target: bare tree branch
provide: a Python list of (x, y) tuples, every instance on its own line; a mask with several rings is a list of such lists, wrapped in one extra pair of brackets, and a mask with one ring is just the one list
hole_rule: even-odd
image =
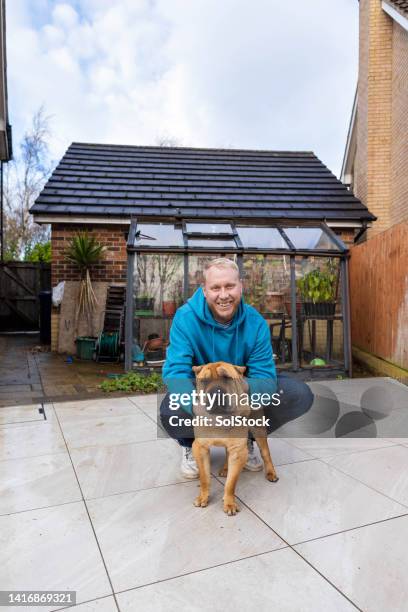
[(51, 135), (50, 126), (51, 117), (46, 114), (44, 106), (41, 106), (35, 113), (29, 130), (25, 132), (19, 147), (19, 154), (6, 167), (4, 186), (5, 218), (5, 250), (9, 257), (21, 258), (26, 250), (30, 249), (35, 243), (48, 240), (49, 230), (47, 226), (40, 226), (33, 223), (29, 210), (43, 187), (52, 169), (48, 143)]

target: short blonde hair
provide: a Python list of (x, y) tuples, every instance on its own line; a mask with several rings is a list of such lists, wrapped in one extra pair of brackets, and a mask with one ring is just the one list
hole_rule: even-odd
[(206, 264), (204, 268), (203, 273), (204, 283), (206, 280), (206, 276), (209, 269), (213, 267), (220, 268), (228, 268), (232, 269), (236, 271), (240, 278), (240, 273), (238, 265), (232, 260), (224, 257), (219, 257), (221, 258), (216, 258), (210, 261)]

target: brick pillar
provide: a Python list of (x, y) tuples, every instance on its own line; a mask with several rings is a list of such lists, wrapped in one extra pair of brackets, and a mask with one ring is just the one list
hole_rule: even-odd
[(357, 157), (354, 193), (365, 203), (370, 211), (379, 218), (370, 231), (371, 236), (388, 228), (390, 224), (391, 196), (391, 138), (392, 98), (393, 20), (381, 9), (381, 0), (360, 0), (360, 37), (357, 124)]

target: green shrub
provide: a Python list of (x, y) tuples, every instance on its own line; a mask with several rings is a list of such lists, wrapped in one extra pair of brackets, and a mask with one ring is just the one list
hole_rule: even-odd
[(136, 392), (136, 391), (147, 394), (164, 390), (164, 387), (162, 379), (160, 375), (156, 373), (145, 375), (135, 372), (130, 372), (117, 378), (104, 380), (101, 384), (100, 387), (103, 391), (108, 392), (122, 391), (129, 392)]
[(24, 260), (26, 261), (33, 262), (51, 263), (51, 242), (49, 241), (45, 243), (37, 243), (33, 246), (30, 246), (26, 248)]
[(297, 288), (298, 288), (304, 301), (316, 303), (329, 303), (335, 301), (336, 293), (336, 281), (337, 277), (335, 273), (330, 270), (323, 271), (316, 269), (308, 273), (302, 278), (296, 281)]

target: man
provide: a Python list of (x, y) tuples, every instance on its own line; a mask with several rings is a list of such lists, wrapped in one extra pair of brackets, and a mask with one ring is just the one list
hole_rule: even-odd
[[(264, 415), (271, 420), (268, 433), (306, 412), (312, 404), (314, 396), (307, 385), (283, 374), (277, 377), (272, 351), (269, 329), (266, 321), (253, 307), (245, 303), (242, 297), (242, 283), (237, 265), (231, 259), (219, 258), (209, 262), (204, 271), (204, 283), (184, 305), (177, 310), (170, 331), (170, 342), (163, 370), (163, 378), (170, 392), (190, 392), (194, 387), (193, 366), (219, 361), (223, 361), (247, 367), (245, 375), (251, 382), (250, 387), (258, 382), (264, 388), (266, 384), (270, 393), (279, 392), (281, 402), (279, 406), (273, 405), (264, 408)], [(171, 437), (176, 437), (183, 448), (181, 472), (185, 478), (198, 478), (198, 469), (191, 450), (194, 435), (193, 428), (185, 428), (183, 433), (170, 425), (169, 418), (181, 412), (192, 414), (192, 406), (184, 406), (176, 412), (170, 408), (168, 394), (161, 404), (160, 413), (162, 424)], [(252, 440), (248, 440), (248, 460), (244, 469), (257, 472), (263, 467)]]

